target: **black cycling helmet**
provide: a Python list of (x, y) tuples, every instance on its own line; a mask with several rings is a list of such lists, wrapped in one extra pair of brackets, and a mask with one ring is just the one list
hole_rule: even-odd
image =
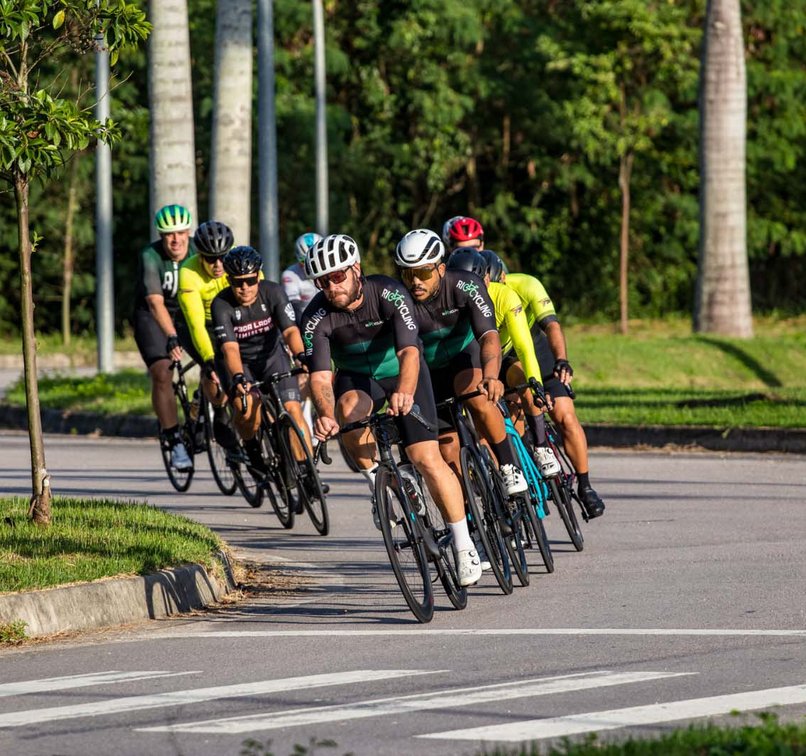
[(483, 255), (475, 250), (460, 248), (453, 251), (447, 261), (447, 268), (450, 269), (471, 272), (482, 278), (486, 273), (487, 263)]
[(481, 251), (480, 253), (485, 259), (487, 266), (487, 273), (490, 277), (490, 281), (500, 283), (502, 274), (505, 272), (505, 266), (501, 258), (494, 251), (486, 249)]
[(239, 246), (230, 250), (224, 258), (223, 263), (225, 272), (231, 277), (246, 276), (260, 271), (263, 261), (259, 252), (254, 248), (250, 246)]
[(196, 250), (202, 257), (216, 258), (228, 254), (234, 243), (234, 235), (230, 228), (224, 223), (217, 221), (207, 221), (198, 227), (193, 237), (193, 242)]

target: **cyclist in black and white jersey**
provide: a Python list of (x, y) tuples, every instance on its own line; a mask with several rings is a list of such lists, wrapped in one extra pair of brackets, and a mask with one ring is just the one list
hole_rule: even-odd
[[(452, 531), (458, 555), (459, 578), (462, 585), (473, 585), (481, 576), (481, 564), (466, 523), (462, 490), (458, 479), (439, 453), (436, 430), (428, 429), (409, 415), (413, 405), (418, 404), (420, 413), (432, 426), (436, 425), (436, 410), (428, 371), (423, 360), (413, 302), (405, 288), (392, 278), (378, 275), (362, 276), (358, 245), (349, 235), (329, 235), (313, 247), (306, 260), (306, 272), (320, 290), (303, 315), (302, 329), (313, 397), (318, 414), (315, 426), (316, 437), (324, 440), (337, 433), (340, 425), (365, 418), (388, 402), (388, 412), (398, 417), (401, 438), (408, 457), (419, 471)], [(344, 444), (373, 489), (377, 463), (373, 461), (375, 445), (369, 430), (361, 430), (344, 435)], [(380, 528), (380, 518), (373, 504), (375, 526)], [(336, 369), (334, 384), (332, 364)]]
[[(479, 389), (485, 394), (467, 401), (482, 435), (492, 448), (499, 462), (507, 493), (513, 495), (527, 490), (527, 482), (516, 461), (515, 454), (507, 437), (503, 416), (495, 404), (503, 397), (504, 385), (499, 378), (502, 356), (494, 308), (483, 281), (477, 276), (467, 271), (446, 269), (444, 261), (444, 245), (435, 232), (425, 229), (417, 229), (406, 234), (396, 246), (395, 259), (401, 278), (415, 301), (415, 313), (435, 396), (437, 402)], [(454, 430), (440, 435), (440, 451), (458, 475), (460, 470), (458, 438)]]

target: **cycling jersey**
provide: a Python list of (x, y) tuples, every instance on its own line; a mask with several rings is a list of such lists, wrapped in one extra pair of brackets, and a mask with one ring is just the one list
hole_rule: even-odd
[(226, 273), (217, 278), (210, 275), (203, 266), (203, 258), (198, 254), (184, 260), (179, 272), (179, 283), (178, 300), (186, 321), (194, 344), (203, 361), (213, 359), (214, 351), (209, 330), (211, 326), (211, 304), (216, 295), (229, 285)]
[(505, 284), (516, 292), (523, 303), (528, 323), (532, 333), (536, 353), (542, 374), (546, 376), (552, 373), (554, 365), (554, 356), (544, 332), (549, 323), (558, 321), (553, 303), (542, 284), (536, 277), (530, 275), (518, 273), (507, 273)]
[(295, 310), (300, 316), (307, 305), (316, 295), (318, 291), (313, 281), (306, 278), (303, 265), (298, 262), (287, 268), (282, 272), (281, 281), (286, 294), (289, 300), (294, 306)]
[(183, 261), (174, 261), (168, 256), (163, 247), (162, 240), (158, 240), (143, 248), (139, 255), (135, 299), (135, 310), (150, 310), (146, 300), (146, 296), (157, 295), (163, 296), (166, 309), (174, 320), (179, 310), (177, 296), (180, 267)]
[(472, 273), (456, 270), (446, 270), (438, 290), (432, 298), (424, 302), (414, 301), (415, 314), (423, 347), (424, 358), (430, 368), (437, 369), (448, 366), (454, 357), (466, 349), (471, 342), (478, 340), (486, 333), (496, 329), (495, 311), (483, 281)]
[(521, 300), (515, 291), (504, 284), (490, 282), (488, 292), (494, 305), (496, 321), (499, 331), (503, 356), (513, 349), (522, 365), (526, 378), (535, 377), (540, 383), (541, 377), (540, 368), (535, 353), (532, 337)]
[(363, 300), (360, 306), (352, 311), (333, 307), (321, 291), (306, 308), (301, 325), (302, 336), (311, 372), (330, 371), (332, 360), (337, 370), (341, 369), (379, 379), (396, 376), (400, 373), (397, 352), (409, 346), (419, 347), (418, 328), (415, 318), (412, 299), (402, 283), (384, 275), (372, 275), (362, 279)]
[(214, 334), (218, 350), (225, 343), (236, 342), (239, 347), (241, 359), (245, 366), (258, 364), (267, 360), (270, 355), (283, 347), (282, 332), (288, 328), (296, 325), (293, 309), (280, 285), (271, 281), (261, 280), (258, 286), (258, 297), (252, 304), (247, 306), (239, 305), (231, 288), (227, 288), (217, 295), (211, 306)]

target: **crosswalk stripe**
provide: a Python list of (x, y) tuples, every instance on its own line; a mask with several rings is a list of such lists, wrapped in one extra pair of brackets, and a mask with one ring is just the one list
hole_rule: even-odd
[(144, 671), (122, 672), (113, 670), (104, 672), (41, 679), (14, 683), (0, 684), (0, 697), (4, 697), (51, 691), (72, 689), (121, 682), (197, 674), (201, 671), (184, 671), (180, 672), (160, 671)]
[(523, 721), (515, 723), (472, 728), (434, 733), (418, 736), (422, 738), (483, 741), (499, 741), (516, 742), (561, 737), (633, 726), (648, 725), (727, 714), (734, 710), (741, 711), (755, 710), (774, 706), (806, 703), (806, 685), (797, 685), (742, 693), (595, 712), (551, 718)]
[(323, 674), (225, 686), (221, 686), (118, 698), (110, 700), (0, 714), (0, 728), (16, 727), (66, 719), (113, 714), (162, 707), (199, 703), (212, 700), (250, 696), (327, 686), (374, 681), (414, 675), (436, 674), (442, 670), (357, 670), (343, 673)]
[(315, 707), (216, 719), (176, 725), (141, 728), (142, 732), (181, 732), (227, 734), (235, 734), (358, 719), (432, 709), (446, 709), (526, 697), (540, 696), (679, 676), (691, 673), (641, 672), (619, 673), (597, 672), (535, 679), (467, 688), (442, 690), (429, 693), (362, 701), (350, 704)]

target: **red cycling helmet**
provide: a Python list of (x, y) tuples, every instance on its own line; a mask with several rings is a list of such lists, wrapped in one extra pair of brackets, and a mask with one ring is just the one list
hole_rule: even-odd
[(462, 216), (454, 220), (449, 227), (448, 232), (452, 245), (475, 240), (484, 241), (484, 233), (482, 225), (474, 218)]

